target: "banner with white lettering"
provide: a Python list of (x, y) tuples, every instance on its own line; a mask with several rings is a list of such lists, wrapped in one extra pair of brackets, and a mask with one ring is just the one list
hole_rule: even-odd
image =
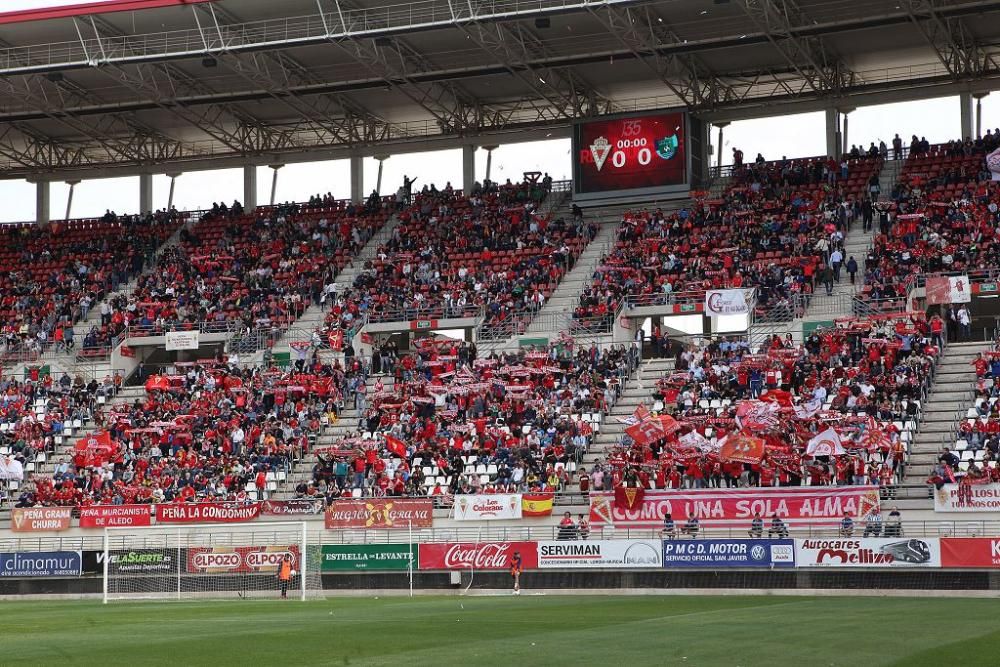
[(855, 567), (874, 568), (897, 567), (941, 567), (941, 550), (938, 538), (823, 538), (819, 539), (795, 539), (795, 562), (798, 567)]
[(543, 569), (625, 569), (658, 568), (662, 566), (661, 542), (650, 540), (623, 540), (585, 541), (565, 540), (563, 541), (543, 541), (538, 543), (538, 568)]
[(947, 484), (934, 492), (934, 511), (939, 512), (1000, 512), (1000, 484), (993, 484), (972, 484), (963, 486), (958, 484)]
[(454, 503), (454, 520), (489, 520), (518, 519), (522, 518), (521, 494), (492, 494), (490, 495), (456, 495)]

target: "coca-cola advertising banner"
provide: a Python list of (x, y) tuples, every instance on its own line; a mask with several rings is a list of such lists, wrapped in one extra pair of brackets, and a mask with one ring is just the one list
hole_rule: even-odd
[(202, 502), (198, 503), (162, 504), (156, 505), (156, 523), (187, 523), (210, 522), (231, 523), (251, 521), (257, 518), (261, 512), (261, 503), (257, 502), (248, 504), (232, 502)]
[(299, 569), (300, 558), (298, 545), (278, 546), (266, 546), (220, 547), (196, 547), (187, 549), (186, 572), (196, 574), (211, 574), (236, 572), (245, 573), (276, 573), (280, 564), (286, 555), (292, 555), (293, 569)]
[(934, 492), (934, 511), (939, 512), (1000, 512), (1000, 484), (972, 484), (963, 486), (958, 484), (947, 484)]
[(151, 505), (98, 505), (80, 508), (80, 528), (94, 528), (132, 526), (151, 526)]
[(489, 495), (456, 495), (454, 503), (454, 519), (459, 520), (489, 520), (518, 519), (522, 518), (522, 503), (520, 494), (493, 494)]
[(938, 538), (822, 538), (818, 539), (795, 539), (795, 562), (798, 567), (849, 567), (872, 568), (899, 567), (941, 567), (941, 550)]
[(767, 519), (774, 514), (786, 521), (814, 524), (831, 524), (839, 522), (846, 513), (857, 520), (862, 520), (879, 506), (879, 490), (873, 486), (851, 486), (829, 487), (818, 487), (739, 488), (694, 490), (646, 491), (641, 503), (629, 510), (616, 504), (613, 492), (590, 493), (590, 521), (595, 524), (613, 524), (617, 526), (648, 527), (662, 526), (665, 515), (669, 513), (676, 522), (686, 521), (690, 516), (695, 516), (705, 525), (716, 527), (740, 527), (748, 525), (756, 513)]
[(424, 528), (433, 526), (433, 501), (429, 499), (370, 498), (363, 500), (339, 500), (332, 503), (325, 513), (325, 525), (326, 529), (395, 529)]
[(488, 570), (503, 570), (510, 567), (511, 558), (516, 551), (522, 558), (523, 569), (536, 569), (538, 565), (537, 543), (533, 542), (464, 542), (462, 543), (420, 543), (418, 552), (419, 570), (452, 570), (465, 569)]
[(286, 516), (319, 515), (323, 510), (323, 499), (314, 500), (310, 499), (295, 499), (278, 501), (271, 500), (263, 501), (261, 511), (262, 515)]
[(11, 531), (16, 532), (41, 532), (66, 530), (70, 528), (72, 507), (32, 507), (30, 508), (12, 508), (11, 513)]
[(1000, 568), (1000, 538), (940, 538), (941, 566), (948, 568)]

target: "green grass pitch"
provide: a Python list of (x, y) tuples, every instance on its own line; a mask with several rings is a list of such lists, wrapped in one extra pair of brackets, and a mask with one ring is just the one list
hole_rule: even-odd
[(1000, 665), (1000, 627), (995, 621), (1000, 602), (992, 599), (708, 596), (510, 596), (339, 598), (305, 601), (266, 600), (111, 603), (80, 601), (0, 601), (0, 665), (377, 665), (546, 665), (613, 665), (617, 667), (647, 665), (720, 666), (735, 667), (896, 665), (910, 667), (958, 664), (968, 667)]

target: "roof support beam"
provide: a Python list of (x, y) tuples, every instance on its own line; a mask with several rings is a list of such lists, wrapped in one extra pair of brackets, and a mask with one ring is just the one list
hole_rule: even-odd
[(998, 70), (998, 65), (994, 55), (986, 52), (966, 27), (961, 17), (949, 17), (941, 15), (944, 8), (938, 0), (905, 0), (905, 5), (913, 24), (931, 47), (945, 68), (955, 77), (971, 76), (975, 77), (983, 75), (987, 70)]

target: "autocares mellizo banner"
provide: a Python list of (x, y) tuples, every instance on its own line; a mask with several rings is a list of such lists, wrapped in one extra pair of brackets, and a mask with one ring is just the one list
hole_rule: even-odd
[(80, 528), (94, 528), (132, 526), (151, 526), (151, 505), (133, 504), (135, 505), (98, 505), (80, 508)]
[(156, 523), (196, 523), (200, 522), (211, 523), (234, 523), (250, 521), (259, 517), (261, 512), (261, 503), (210, 502), (193, 503), (163, 504), (156, 505)]
[(874, 568), (897, 567), (942, 567), (941, 548), (938, 538), (856, 538), (852, 539), (838, 538), (795, 539), (795, 562), (798, 567), (853, 567)]
[(706, 526), (723, 527), (740, 527), (748, 525), (757, 512), (767, 521), (775, 514), (783, 520), (801, 524), (833, 524), (842, 520), (845, 513), (856, 520), (863, 519), (880, 506), (878, 486), (818, 486), (813, 487), (737, 488), (724, 489), (645, 491), (641, 501), (630, 509), (620, 503), (616, 503), (614, 492), (590, 493), (590, 519), (592, 524), (612, 524), (617, 526), (648, 527), (662, 526), (665, 515), (669, 513), (679, 525), (693, 516)]
[(521, 519), (523, 513), (521, 494), (484, 494), (482, 495), (456, 495), (454, 503), (454, 519), (459, 520), (488, 520)]
[(952, 484), (946, 484), (934, 492), (934, 511), (939, 512), (1000, 512), (1000, 484), (970, 484), (966, 485)]

